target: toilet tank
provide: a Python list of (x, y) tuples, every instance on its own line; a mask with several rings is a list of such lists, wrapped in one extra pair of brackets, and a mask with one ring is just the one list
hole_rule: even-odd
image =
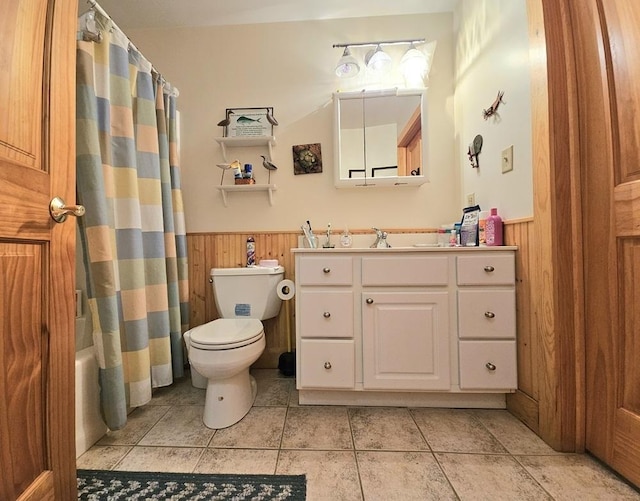
[(218, 312), (222, 318), (232, 318), (241, 317), (254, 318), (262, 320), (272, 318), (278, 315), (282, 301), (277, 294), (277, 286), (284, 276), (284, 270), (283, 266), (269, 267), (257, 267), (219, 268), (211, 268), (211, 275), (215, 301)]

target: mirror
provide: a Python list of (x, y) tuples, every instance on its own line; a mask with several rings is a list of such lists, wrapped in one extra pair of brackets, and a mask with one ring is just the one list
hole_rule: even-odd
[(335, 187), (378, 186), (414, 186), (428, 182), (425, 173), (426, 143), (425, 139), (426, 125), (425, 93), (421, 91), (402, 91), (395, 89), (377, 91), (342, 92), (334, 94), (335, 134)]

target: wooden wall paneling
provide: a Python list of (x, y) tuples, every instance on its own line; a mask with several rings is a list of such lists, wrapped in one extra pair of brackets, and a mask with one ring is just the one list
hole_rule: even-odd
[[(267, 259), (278, 259), (279, 263), (285, 267), (285, 278), (295, 280), (293, 254), (289, 251), (297, 245), (297, 232), (257, 232), (253, 233), (200, 233), (187, 235), (188, 247), (190, 291), (190, 328), (218, 318), (212, 286), (209, 282), (210, 268), (241, 267), (246, 265), (246, 240), (251, 234), (256, 242), (256, 260)], [(261, 357), (253, 366), (260, 368), (277, 368), (279, 355), (287, 350), (289, 337), (287, 325), (293, 330), (295, 323), (293, 316), (295, 309), (294, 298), (289, 306), (290, 318), (288, 324), (285, 315), (287, 309), (283, 307), (277, 318), (264, 321), (267, 347)]]
[(206, 283), (204, 278), (206, 265), (206, 237), (202, 235), (193, 235), (187, 237), (188, 275), (190, 292), (189, 297), (190, 306), (189, 325), (190, 328), (206, 323)]
[(532, 257), (529, 251), (533, 232), (533, 219), (514, 222), (505, 222), (505, 244), (519, 246), (516, 255), (516, 313), (517, 335), (518, 377), (518, 389), (515, 393), (507, 395), (507, 409), (520, 419), (529, 427), (537, 433), (539, 428), (538, 395), (538, 377), (537, 352), (538, 346), (531, 305), (532, 300), (531, 281), (531, 261)]

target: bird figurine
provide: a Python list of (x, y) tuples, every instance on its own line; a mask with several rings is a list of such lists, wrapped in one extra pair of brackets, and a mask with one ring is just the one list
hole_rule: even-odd
[(271, 108), (267, 108), (267, 112), (266, 116), (267, 120), (270, 124), (274, 126), (278, 126), (279, 124), (278, 122), (273, 115), (273, 109)]
[(217, 123), (218, 126), (225, 127), (229, 126), (231, 121), (231, 115), (235, 113), (232, 111), (228, 111), (227, 116), (226, 118)]
[(267, 160), (265, 156), (261, 155), (263, 159), (263, 166), (269, 171), (268, 184), (270, 184), (270, 179), (271, 171), (273, 170), (277, 170), (277, 166), (272, 163), (271, 161)]

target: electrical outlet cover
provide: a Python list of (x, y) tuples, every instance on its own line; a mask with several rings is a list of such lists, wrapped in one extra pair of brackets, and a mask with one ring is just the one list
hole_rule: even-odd
[(469, 207), (474, 206), (475, 204), (475, 193), (470, 193), (466, 195), (467, 205)]

